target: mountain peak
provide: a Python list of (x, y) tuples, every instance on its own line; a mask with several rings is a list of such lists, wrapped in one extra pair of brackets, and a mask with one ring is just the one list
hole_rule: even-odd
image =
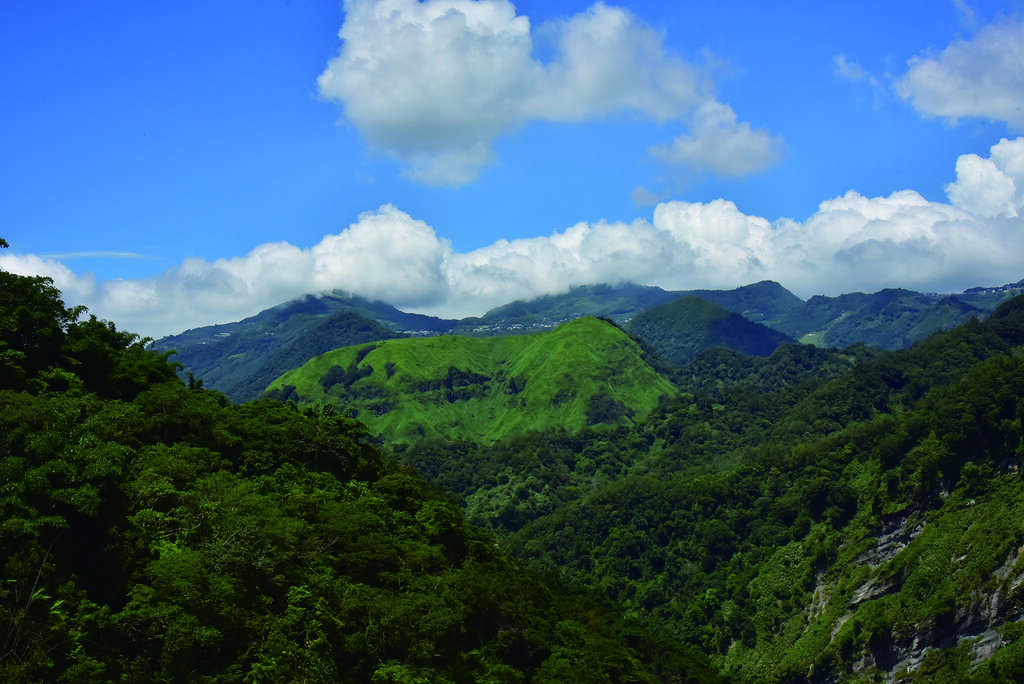
[(723, 347), (758, 356), (767, 356), (779, 346), (794, 341), (784, 334), (749, 320), (716, 303), (700, 297), (688, 295), (640, 314), (629, 323), (628, 329), (654, 349), (657, 354), (666, 360), (680, 366), (686, 365), (707, 348)]

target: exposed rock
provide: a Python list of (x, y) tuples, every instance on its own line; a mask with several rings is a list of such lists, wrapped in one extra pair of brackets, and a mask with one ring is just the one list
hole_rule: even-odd
[(887, 517), (883, 519), (881, 533), (877, 538), (876, 544), (862, 554), (858, 560), (875, 568), (891, 560), (919, 535), (924, 530), (924, 521), (918, 522), (916, 512), (902, 513)]
[(884, 595), (891, 592), (895, 587), (895, 582), (891, 580), (883, 580), (877, 577), (872, 577), (855, 591), (850, 601), (849, 606), (852, 611), (859, 605), (864, 602)]

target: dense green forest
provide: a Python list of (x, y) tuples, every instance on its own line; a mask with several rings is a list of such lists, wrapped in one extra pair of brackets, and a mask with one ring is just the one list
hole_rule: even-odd
[(330, 407), (302, 408), (269, 400), (234, 405), (193, 378), (182, 384), (167, 356), (146, 350), (145, 341), (65, 305), (48, 279), (0, 274), (0, 681), (155, 681), (266, 682), (289, 681), (418, 682), (708, 681), (718, 677), (699, 651), (649, 631), (643, 621), (624, 617), (613, 603), (526, 569), (481, 528), (471, 526), (451, 496), (368, 442), (366, 428)]
[(932, 335), (903, 351), (885, 351), (860, 344), (841, 349), (784, 343), (762, 358), (723, 348), (705, 350), (683, 366), (660, 357), (657, 347), (593, 317), (540, 335), (485, 339), (452, 336), (376, 341), (324, 354), (272, 386), (277, 397), (237, 405), (192, 375), (181, 381), (172, 355), (62, 302), (49, 280), (0, 273), (0, 678), (4, 681), (369, 681), (373, 682), (938, 681), (1004, 682), (1024, 680), (1024, 296), (1005, 302), (988, 318)]
[(1019, 622), (1024, 608), (1024, 488), (1019, 471), (1024, 454), (1024, 297), (1006, 303), (989, 319), (934, 336), (904, 352), (887, 353), (860, 346), (841, 351), (784, 345), (767, 359), (745, 359), (734, 352), (712, 351), (674, 375), (681, 395), (665, 402), (641, 423), (609, 433), (545, 431), (494, 444), (422, 442), (400, 450), (401, 457), (461, 496), (472, 521), (489, 526), (527, 566), (600, 590), (634, 617), (708, 654), (725, 675), (738, 680), (824, 681), (898, 676), (908, 681), (1019, 681), (1024, 674), (1024, 650)]

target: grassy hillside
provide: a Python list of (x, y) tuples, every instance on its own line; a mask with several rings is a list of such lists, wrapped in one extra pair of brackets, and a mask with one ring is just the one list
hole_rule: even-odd
[(793, 341), (782, 333), (751, 321), (719, 305), (695, 296), (686, 296), (642, 313), (628, 323), (628, 329), (650, 346), (662, 358), (679, 366), (687, 365), (706, 349), (722, 347), (756, 356), (768, 356), (779, 346)]
[(628, 423), (646, 416), (657, 404), (660, 396), (675, 394), (674, 388), (644, 361), (644, 352), (622, 330), (600, 319), (582, 318), (545, 333), (517, 336), (478, 338), (456, 336), (395, 340), (331, 351), (278, 378), (269, 388), (271, 395), (307, 402), (327, 402), (354, 409), (371, 430), (399, 442), (431, 436), (491, 441), (507, 435), (557, 426), (576, 431), (588, 425)]

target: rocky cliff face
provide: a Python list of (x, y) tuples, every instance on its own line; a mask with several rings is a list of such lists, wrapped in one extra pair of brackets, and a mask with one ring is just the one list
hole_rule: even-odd
[[(1021, 588), (1024, 584), (1024, 545), (1011, 549), (1000, 564), (963, 600), (955, 602), (958, 607), (924, 622), (892, 630), (889, 639), (871, 639), (858, 654), (854, 653), (852, 674), (864, 676), (880, 676), (885, 682), (906, 682), (911, 680), (932, 650), (962, 648), (972, 665), (983, 663), (995, 654), (1004, 644), (1003, 628), (1024, 618), (1021, 602)], [(886, 517), (882, 522), (877, 538), (857, 559), (858, 563), (871, 569), (870, 574), (846, 598), (836, 585), (829, 585), (819, 573), (808, 610), (809, 622), (824, 618), (832, 602), (846, 600), (845, 611), (834, 623), (831, 633), (834, 642), (861, 609), (899, 592), (903, 587), (900, 576), (891, 572), (892, 566), (907, 549), (912, 547), (928, 526), (921, 511)], [(812, 674), (811, 682), (839, 682), (845, 675), (834, 671)], [(970, 550), (951, 559), (953, 570), (970, 562)], [(886, 607), (895, 608), (897, 601), (889, 601)], [(976, 505), (973, 499), (966, 502), (968, 508)], [(892, 621), (898, 621), (898, 616), (890, 615)]]

